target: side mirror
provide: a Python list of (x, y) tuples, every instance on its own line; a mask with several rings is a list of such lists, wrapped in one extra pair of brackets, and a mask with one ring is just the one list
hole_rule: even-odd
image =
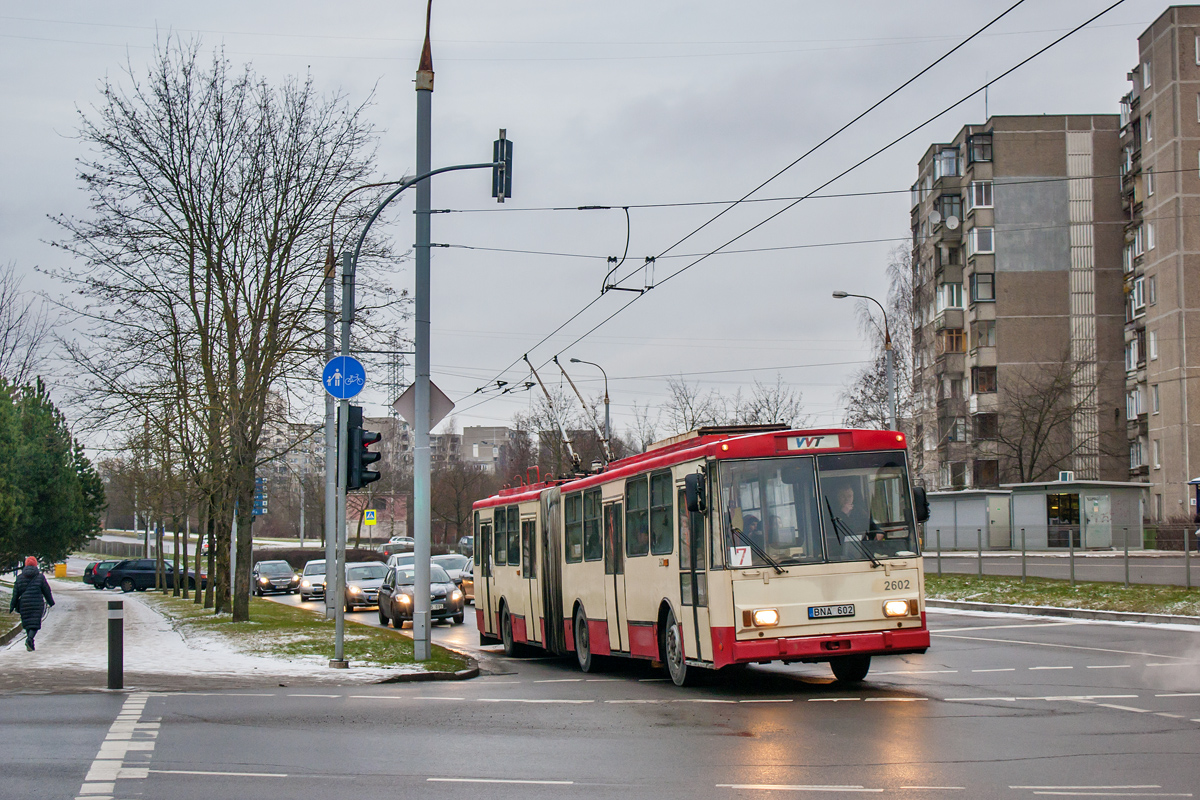
[(706, 510), (706, 505), (704, 493), (703, 476), (693, 472), (685, 477), (685, 491), (687, 511), (695, 513), (704, 513)]
[(912, 489), (916, 519), (920, 523), (926, 522), (930, 516), (930, 508), (926, 490), (922, 487), (915, 487)]

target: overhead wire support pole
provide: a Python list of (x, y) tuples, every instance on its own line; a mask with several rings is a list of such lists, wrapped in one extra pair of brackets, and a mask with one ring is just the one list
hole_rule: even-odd
[[(614, 461), (607, 435), (601, 432), (595, 421), (591, 416), (586, 402), (569, 375), (565, 370), (559, 361), (556, 355), (552, 361), (559, 367), (560, 371), (566, 379), (578, 398), (585, 413), (592, 425), (593, 429), (602, 443), (606, 463)], [(606, 394), (606, 413), (607, 411), (607, 392)]]
[[(327, 619), (335, 617), (336, 612), (329, 587), (330, 579), (330, 568), (336, 561), (337, 446), (335, 401), (331, 394), (325, 393), (325, 492), (324, 515), (325, 565), (325, 615)], [(325, 362), (332, 360), (335, 354), (335, 294), (336, 262), (331, 245), (327, 255), (324, 286), (325, 298)]]

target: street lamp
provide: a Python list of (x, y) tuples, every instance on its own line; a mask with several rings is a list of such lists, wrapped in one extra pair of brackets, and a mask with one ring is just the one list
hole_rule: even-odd
[(841, 299), (852, 297), (869, 300), (879, 307), (884, 320), (885, 338), (885, 377), (889, 408), (890, 425), (893, 430), (898, 430), (897, 417), (897, 398), (893, 365), (894, 354), (886, 310), (879, 301), (870, 296), (846, 292), (841, 290), (832, 292), (833, 299)]
[(608, 391), (607, 376), (605, 370), (598, 364), (576, 358), (571, 358), (570, 363), (582, 363), (597, 367), (602, 373), (605, 387), (604, 394), (605, 422), (605, 439), (606, 443), (611, 449), (611, 430), (610, 407), (610, 400)]

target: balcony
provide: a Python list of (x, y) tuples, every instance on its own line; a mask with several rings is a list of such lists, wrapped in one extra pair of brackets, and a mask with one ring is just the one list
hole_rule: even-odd
[(942, 311), (935, 317), (934, 324), (935, 330), (941, 330), (947, 328), (963, 329), (964, 325), (964, 313), (963, 309), (953, 308), (947, 308)]

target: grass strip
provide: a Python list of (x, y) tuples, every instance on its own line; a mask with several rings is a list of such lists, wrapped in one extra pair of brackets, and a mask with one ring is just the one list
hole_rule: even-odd
[[(229, 614), (217, 615), (181, 598), (147, 592), (146, 599), (186, 634), (193, 631), (222, 637), (238, 650), (251, 654), (285, 658), (316, 656), (325, 659), (333, 659), (334, 622), (312, 611), (252, 597), (250, 601), (250, 622), (233, 622)], [(344, 657), (357, 665), (389, 668), (414, 665), (412, 639), (396, 630), (347, 622), (344, 635)], [(434, 644), (431, 659), (419, 665), (427, 671), (456, 671), (466, 668), (467, 662), (463, 656)]]
[(1029, 577), (1026, 583), (1015, 577), (944, 574), (940, 576), (926, 574), (926, 592), (930, 599), (955, 600), (992, 603), (1144, 613), (1200, 616), (1200, 590), (1166, 585), (1135, 585), (1125, 588), (1122, 583), (1104, 582), (1077, 582), (1073, 587), (1068, 580)]

